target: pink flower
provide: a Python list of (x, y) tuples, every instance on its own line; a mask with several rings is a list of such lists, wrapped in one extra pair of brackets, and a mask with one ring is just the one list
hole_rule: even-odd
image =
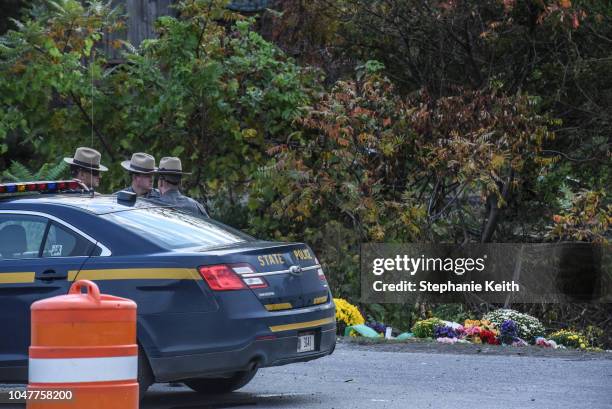
[(557, 348), (557, 346), (556, 342), (552, 340), (548, 340), (542, 337), (538, 337), (537, 339), (536, 337), (536, 345), (544, 347), (548, 347)]
[(437, 337), (437, 342), (449, 344), (453, 344), (457, 342), (458, 340), (457, 338), (439, 337), (438, 339)]

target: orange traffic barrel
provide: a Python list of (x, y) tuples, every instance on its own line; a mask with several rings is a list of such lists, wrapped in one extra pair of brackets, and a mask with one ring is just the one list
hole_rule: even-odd
[(136, 303), (128, 299), (102, 294), (96, 284), (87, 280), (79, 280), (72, 285), (67, 295), (54, 297), (34, 302), (31, 307), (31, 345), (29, 349), (29, 382), (27, 390), (27, 408), (32, 409), (137, 409), (139, 400), (137, 376), (138, 358), (138, 347), (136, 343)]

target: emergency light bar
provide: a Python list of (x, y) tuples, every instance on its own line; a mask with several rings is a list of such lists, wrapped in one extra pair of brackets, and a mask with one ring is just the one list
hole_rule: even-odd
[(77, 180), (61, 180), (59, 181), (44, 181), (28, 182), (8, 183), (0, 184), (0, 194), (13, 193), (26, 193), (30, 192), (49, 193), (59, 193), (69, 191), (81, 190), (88, 191), (89, 189), (81, 182)]

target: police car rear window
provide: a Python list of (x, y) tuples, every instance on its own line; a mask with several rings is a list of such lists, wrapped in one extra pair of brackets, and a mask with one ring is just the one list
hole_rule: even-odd
[(142, 208), (132, 210), (106, 214), (101, 217), (123, 226), (165, 248), (175, 249), (198, 247), (203, 249), (256, 240), (248, 235), (212, 219), (196, 217), (170, 208)]

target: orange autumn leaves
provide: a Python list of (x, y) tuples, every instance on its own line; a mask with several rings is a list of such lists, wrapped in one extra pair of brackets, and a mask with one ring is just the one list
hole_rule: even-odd
[[(299, 222), (324, 214), (355, 228), (367, 239), (377, 241), (398, 239), (411, 240), (422, 238), (429, 224), (445, 214), (456, 196), (463, 194), (482, 198), (483, 205), (489, 195), (501, 195), (501, 188), (508, 182), (517, 187), (523, 180), (532, 178), (543, 143), (554, 136), (547, 128), (549, 120), (535, 112), (534, 102), (526, 95), (507, 95), (492, 89), (475, 91), (457, 88), (455, 95), (434, 99), (423, 91), (406, 98), (400, 96), (388, 80), (377, 73), (372, 73), (359, 81), (338, 81), (331, 92), (323, 94), (297, 123), (301, 127), (299, 144), (277, 144), (268, 150), (276, 160), (276, 171), (287, 177), (280, 186), (285, 196), (280, 207), (272, 207), (278, 215)], [(451, 186), (445, 190), (439, 186)]]
[(554, 224), (549, 231), (548, 235), (549, 239), (564, 241), (585, 241), (599, 243), (607, 243), (606, 235), (612, 224), (612, 205), (606, 204), (606, 192), (602, 190), (598, 191), (593, 191), (583, 190), (576, 194), (571, 198), (571, 206), (561, 214), (556, 214), (552, 217)]

